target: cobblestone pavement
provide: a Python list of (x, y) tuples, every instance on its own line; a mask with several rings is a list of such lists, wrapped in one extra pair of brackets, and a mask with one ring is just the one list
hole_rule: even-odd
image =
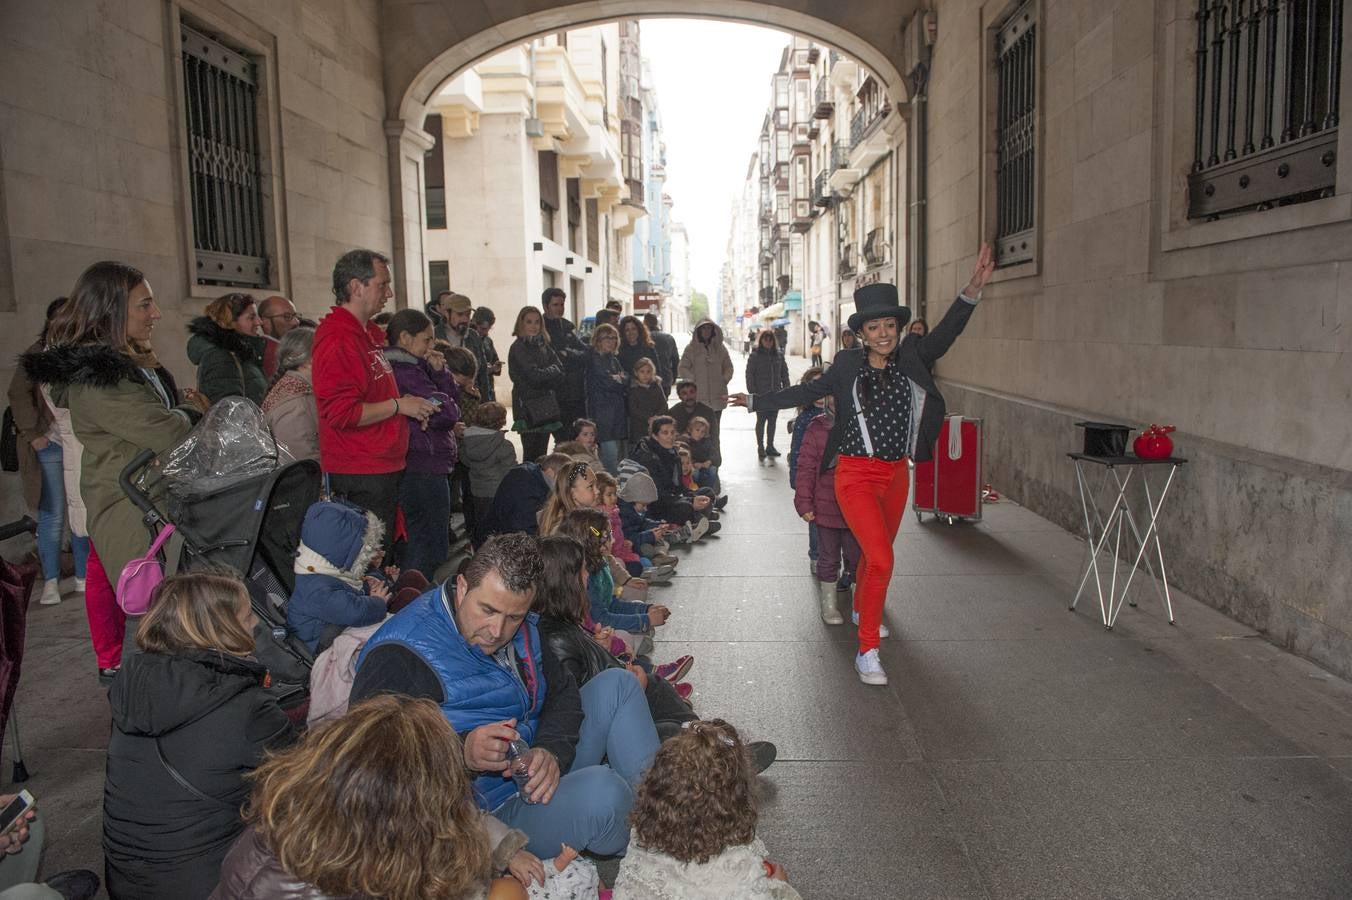
[[(891, 897), (1328, 897), (1352, 895), (1352, 686), (1266, 643), (1259, 635), (1180, 594), (1175, 598), (1178, 626), (1169, 626), (1147, 583), (1111, 633), (1100, 627), (1096, 607), (1067, 612), (1085, 552), (1078, 539), (1006, 499), (986, 507), (982, 523), (949, 525), (904, 519), (886, 615), (894, 636), (882, 646), (890, 686), (864, 687), (852, 673), (853, 639), (847, 626), (827, 628), (818, 618), (806, 557), (806, 531), (791, 507), (785, 461), (757, 464), (750, 415), (731, 409), (723, 415), (724, 483), (732, 497), (721, 534), (684, 553), (679, 576), (659, 596), (674, 612), (658, 643), (659, 656), (693, 652), (696, 707), (779, 745), (780, 759), (763, 777), (762, 836), (806, 898)], [(18, 706), (31, 789), (48, 817), (47, 873), (74, 866), (100, 869), (100, 803), (108, 725), (80, 605), (71, 599), (55, 607), (32, 606), (28, 649)]]

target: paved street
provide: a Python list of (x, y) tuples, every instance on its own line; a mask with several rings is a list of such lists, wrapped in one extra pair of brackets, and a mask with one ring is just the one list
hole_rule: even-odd
[[(1096, 604), (1067, 612), (1085, 548), (1074, 537), (1007, 500), (988, 506), (982, 524), (949, 526), (905, 518), (886, 618), (894, 633), (881, 654), (892, 683), (886, 688), (862, 686), (850, 667), (855, 645), (848, 628), (820, 625), (806, 562), (806, 532), (790, 506), (785, 463), (757, 465), (750, 415), (733, 409), (724, 415), (724, 482), (732, 496), (722, 534), (685, 554), (679, 577), (660, 597), (675, 611), (659, 642), (659, 656), (693, 651), (696, 707), (779, 745), (780, 759), (763, 780), (762, 836), (806, 897), (1331, 897), (1352, 894), (1352, 687), (1184, 596), (1175, 595), (1178, 626), (1169, 627), (1148, 584), (1111, 633), (1098, 624)], [(48, 873), (77, 865), (101, 870), (99, 820), (107, 714), (94, 672), (82, 608), (69, 600), (55, 608), (32, 606), (28, 651), (18, 703), (32, 790), (48, 817)]]

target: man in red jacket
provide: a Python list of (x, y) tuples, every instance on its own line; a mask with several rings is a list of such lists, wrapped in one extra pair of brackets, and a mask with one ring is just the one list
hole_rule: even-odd
[(314, 338), (312, 380), (318, 411), (321, 466), (328, 475), (333, 493), (376, 514), (385, 525), (383, 544), (388, 559), (393, 538), (398, 494), (408, 443), (408, 418), (422, 427), (435, 408), (428, 400), (411, 395), (399, 396), (393, 372), (384, 355), (385, 332), (370, 321), (393, 296), (388, 258), (371, 250), (351, 250), (338, 259), (333, 272), (333, 290), (337, 303), (320, 323)]

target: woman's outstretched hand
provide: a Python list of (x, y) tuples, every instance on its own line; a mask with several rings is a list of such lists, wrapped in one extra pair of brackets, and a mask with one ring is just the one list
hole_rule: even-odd
[(748, 404), (748, 395), (745, 393), (734, 393), (723, 398), (725, 403), (732, 406), (745, 408)]
[(995, 265), (993, 249), (990, 244), (983, 243), (979, 252), (976, 264), (971, 277), (963, 293), (967, 296), (975, 299), (993, 276)]

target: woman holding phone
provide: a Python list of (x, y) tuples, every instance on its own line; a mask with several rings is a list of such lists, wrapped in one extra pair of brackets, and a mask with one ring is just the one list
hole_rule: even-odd
[(822, 455), (821, 469), (836, 464), (835, 491), (842, 514), (860, 546), (863, 556), (856, 575), (853, 619), (859, 630), (855, 670), (864, 684), (885, 685), (888, 679), (879, 658), (880, 637), (887, 635), (881, 616), (893, 568), (893, 545), (903, 515), (909, 489), (908, 460), (929, 461), (945, 415), (945, 404), (931, 373), (933, 366), (962, 332), (995, 268), (992, 248), (982, 245), (970, 280), (934, 330), (923, 336), (903, 331), (911, 311), (900, 305), (895, 284), (872, 284), (854, 292), (856, 311), (848, 320), (849, 330), (859, 336), (862, 348), (840, 351), (821, 378), (767, 394), (732, 396), (732, 403), (756, 412), (808, 404), (822, 397), (833, 396), (836, 416)]
[(457, 460), (460, 411), (457, 402), (460, 393), (442, 353), (431, 348), (435, 336), (433, 322), (422, 312), (412, 308), (396, 311), (387, 327), (386, 358), (392, 368), (400, 394), (421, 397), (437, 408), (419, 428), (410, 428), (405, 470), (399, 488), (399, 505), (403, 510), (408, 540), (396, 547), (396, 560), (402, 569), (419, 571), (429, 578), (449, 555), (448, 524), (450, 512), (449, 478)]

